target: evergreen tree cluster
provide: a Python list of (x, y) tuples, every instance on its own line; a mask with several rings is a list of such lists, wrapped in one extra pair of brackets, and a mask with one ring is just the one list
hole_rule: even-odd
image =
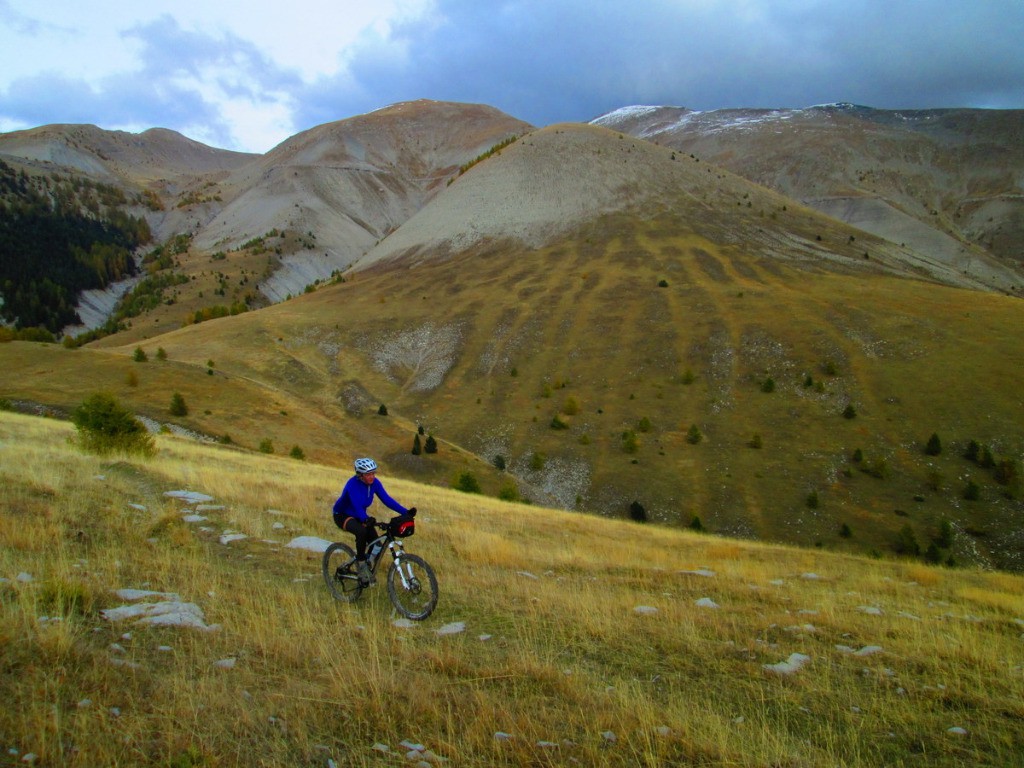
[(85, 289), (101, 288), (137, 273), (132, 251), (152, 238), (148, 225), (143, 219), (127, 215), (120, 207), (128, 203), (123, 193), (114, 187), (85, 180), (52, 180), (30, 177), (0, 160), (0, 317), (19, 328), (42, 327), (56, 333), (66, 325), (80, 322), (75, 309), (79, 293)]

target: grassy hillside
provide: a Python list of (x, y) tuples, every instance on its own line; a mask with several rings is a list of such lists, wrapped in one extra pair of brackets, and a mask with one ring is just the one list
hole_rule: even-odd
[[(1014, 765), (1024, 750), (1024, 688), (1019, 651), (1024, 624), (1021, 578), (1012, 575), (940, 568), (760, 544), (488, 500), (385, 477), (390, 491), (421, 509), (417, 534), (406, 545), (436, 566), (442, 598), (433, 617), (412, 627), (396, 621), (382, 588), (374, 588), (355, 606), (333, 603), (320, 579), (317, 553), (283, 546), (298, 536), (333, 537), (327, 510), (346, 475), (333, 469), (160, 436), (155, 459), (103, 458), (78, 453), (68, 442), (74, 430), (60, 422), (0, 412), (0, 673), (6, 701), (0, 719), (7, 760), (45, 765), (379, 765), (404, 763), (410, 742), (457, 765), (617, 765), (722, 764), (750, 766)], [(114, 592), (123, 588), (174, 594), (200, 611), (208, 630), (105, 619), (102, 612), (131, 602)], [(213, 499), (197, 509), (164, 494), (176, 490), (200, 491)], [(207, 519), (186, 523), (186, 511)]]

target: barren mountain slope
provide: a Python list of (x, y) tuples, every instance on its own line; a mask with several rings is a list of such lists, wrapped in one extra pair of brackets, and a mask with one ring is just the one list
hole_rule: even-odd
[(138, 134), (121, 131), (107, 131), (92, 125), (48, 125), (27, 130), (0, 134), (0, 153), (32, 163), (39, 169), (61, 169), (79, 172), (109, 183), (117, 181), (137, 187), (174, 180), (179, 177), (203, 175), (231, 170), (251, 162), (257, 155), (212, 148), (168, 129), (154, 128)]
[(718, 243), (741, 243), (755, 256), (794, 261), (830, 269), (889, 272), (931, 278), (948, 284), (989, 289), (991, 269), (980, 274), (961, 263), (950, 264), (845, 226), (826, 239), (822, 236), (838, 222), (720, 168), (666, 148), (599, 127), (569, 124), (535, 131), (468, 172), (357, 263), (356, 270), (397, 259), (411, 261), (428, 252), (433, 257), (505, 240), (533, 248), (546, 244), (604, 215), (623, 214), (648, 219), (662, 215)]
[(938, 110), (894, 112), (842, 104), (799, 110), (728, 110), (697, 112), (675, 107), (629, 107), (598, 118), (595, 123), (669, 146), (724, 166), (745, 177), (787, 194), (829, 214), (962, 270), (991, 274), (989, 284), (1002, 290), (1024, 290), (1021, 268), (1024, 257), (1019, 245), (1024, 234), (1024, 110)]
[(231, 248), (274, 229), (297, 231), (308, 238), (308, 248), (281, 260), (283, 268), (261, 285), (262, 292), (275, 301), (300, 292), (310, 283), (344, 269), (421, 208), (465, 164), (504, 139), (530, 131), (531, 126), (487, 106), (419, 101), (398, 104), (358, 117), (318, 126), (288, 139), (251, 166), (242, 169), (217, 185), (218, 194), (227, 202), (221, 211), (202, 227), (195, 239), (196, 248), (209, 250)]

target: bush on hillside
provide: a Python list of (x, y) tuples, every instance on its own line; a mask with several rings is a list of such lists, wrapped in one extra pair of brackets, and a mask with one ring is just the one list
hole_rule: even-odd
[(422, 454), (422, 448), (419, 434), (415, 434), (413, 444), (411, 451), (412, 455), (418, 456)]
[(303, 449), (299, 445), (294, 445), (291, 449), (289, 454), (291, 458), (298, 460), (305, 460), (305, 454)]
[(942, 450), (942, 446), (941, 441), (937, 433), (933, 433), (930, 438), (929, 438), (925, 447), (925, 454), (931, 456), (937, 456), (941, 454)]
[(472, 473), (467, 471), (460, 474), (459, 478), (453, 487), (457, 490), (467, 493), (472, 493), (477, 494), (481, 493), (481, 487), (477, 479)]
[(72, 421), (78, 432), (78, 443), (84, 450), (102, 455), (119, 452), (147, 456), (155, 454), (155, 443), (142, 423), (129, 411), (119, 404), (113, 396), (105, 393), (95, 393), (88, 398), (72, 413)]
[(169, 408), (169, 413), (174, 416), (182, 417), (188, 415), (188, 408), (183, 397), (180, 393), (175, 392), (172, 396), (171, 402)]
[(436, 454), (438, 450), (437, 443), (435, 439), (432, 435), (428, 435), (425, 442), (424, 447), (424, 452), (428, 454)]
[(917, 557), (920, 553), (920, 548), (912, 529), (908, 524), (899, 531), (894, 547), (896, 552), (900, 554)]
[(645, 509), (641, 503), (637, 500), (634, 500), (630, 505), (629, 510), (630, 518), (637, 522), (647, 522), (647, 514)]

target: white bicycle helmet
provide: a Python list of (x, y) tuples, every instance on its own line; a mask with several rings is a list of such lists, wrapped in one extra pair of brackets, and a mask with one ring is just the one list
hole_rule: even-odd
[(377, 463), (371, 458), (360, 458), (354, 461), (354, 467), (357, 474), (362, 474), (370, 472), (375, 472), (378, 468)]

